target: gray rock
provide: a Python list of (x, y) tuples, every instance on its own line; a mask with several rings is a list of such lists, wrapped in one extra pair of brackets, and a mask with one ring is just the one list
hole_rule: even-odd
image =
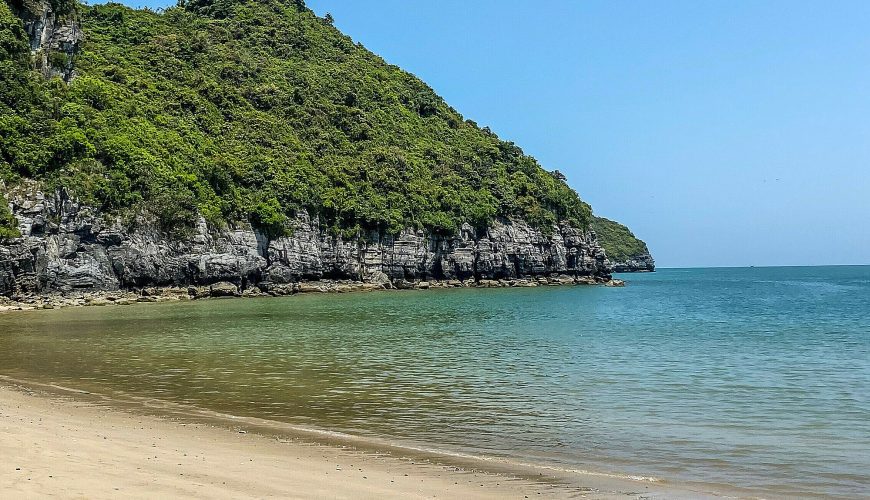
[[(132, 226), (125, 226), (119, 219), (82, 205), (62, 191), (46, 195), (32, 181), (5, 193), (23, 236), (0, 244), (0, 296), (123, 290), (178, 287), (195, 299), (217, 293), (239, 295), (252, 288), (275, 296), (304, 291), (346, 291), (348, 287), (325, 286), (325, 281), (336, 280), (374, 285), (363, 289), (396, 288), (420, 288), (439, 283), (451, 286), (468, 286), (484, 280), (505, 283), (524, 278), (537, 283), (607, 282), (610, 278), (610, 265), (593, 232), (561, 224), (544, 233), (520, 220), (498, 219), (482, 231), (465, 224), (455, 235), (442, 236), (410, 228), (395, 236), (372, 231), (352, 240), (339, 239), (321, 228), (317, 219), (299, 212), (291, 236), (270, 240), (247, 224), (221, 229), (209, 228), (202, 219), (189, 237), (178, 239), (161, 232), (151, 221), (140, 217)], [(321, 280), (320, 284), (303, 287), (298, 283)]]
[(210, 286), (210, 297), (231, 297), (240, 295), (239, 290), (237, 286), (231, 283), (225, 282), (220, 282)]
[(652, 256), (648, 252), (642, 254), (631, 256), (629, 258), (622, 261), (615, 261), (611, 263), (612, 272), (618, 273), (641, 272), (655, 272), (655, 262)]
[(24, 22), (24, 27), (29, 39), (34, 67), (42, 73), (46, 78), (58, 76), (69, 83), (75, 76), (74, 62), (84, 37), (77, 18), (77, 12), (61, 13), (55, 12), (49, 0), (30, 0), (22, 3), (16, 13)]

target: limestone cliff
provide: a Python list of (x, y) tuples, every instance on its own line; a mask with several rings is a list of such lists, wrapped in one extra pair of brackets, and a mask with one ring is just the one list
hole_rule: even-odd
[(616, 273), (645, 272), (655, 272), (655, 261), (648, 251), (646, 252), (630, 256), (624, 259), (616, 261), (611, 261), (612, 271)]
[(232, 283), (241, 291), (250, 289), (294, 291), (291, 284), (322, 280), (349, 280), (399, 288), (430, 280), (479, 281), (544, 277), (557, 278), (562, 282), (603, 282), (611, 279), (605, 253), (592, 232), (561, 225), (547, 235), (521, 221), (498, 220), (482, 231), (466, 225), (457, 234), (442, 236), (409, 229), (394, 236), (371, 232), (351, 241), (331, 235), (305, 213), (298, 215), (292, 235), (271, 240), (248, 225), (222, 230), (209, 229), (203, 220), (188, 238), (172, 238), (141, 220), (131, 226), (80, 204), (62, 191), (46, 196), (34, 183), (7, 193), (11, 210), (20, 223), (21, 237), (0, 244), (0, 295), (15, 297), (29, 294), (70, 293), (100, 290), (128, 290), (154, 286), (179, 287)]
[(46, 77), (59, 76), (67, 82), (75, 76), (74, 61), (84, 36), (76, 16), (76, 4), (69, 2), (38, 0), (23, 0), (18, 7), (16, 14), (22, 19), (29, 41), (34, 67)]
[[(426, 288), (433, 280), (450, 286), (597, 283), (610, 281), (610, 264), (594, 228), (582, 229), (555, 220), (589, 221), (592, 211), (565, 182), (561, 173), (548, 174), (516, 146), (463, 118), (414, 77), (391, 68), (302, 7), (272, 6), (282, 13), (277, 19), (245, 16), (246, 26), (184, 14), (192, 31), (164, 37), (178, 28), (171, 17), (112, 5), (86, 7), (73, 0), (7, 0), (2, 6), (21, 20), (7, 27), (23, 77), (8, 80), (23, 85), (3, 109), (19, 126), (15, 147), (0, 151), (0, 178), (0, 203), (8, 203), (12, 218), (0, 210), (3, 234), (16, 236), (0, 240), (0, 297), (22, 298), (60, 294), (175, 287), (195, 297), (204, 286), (211, 295), (253, 293), (285, 294), (340, 281), (366, 284), (368, 288)], [(28, 76), (34, 68), (47, 78), (59, 76), (75, 90), (56, 101)], [(269, 39), (250, 37), (243, 62), (232, 37), (211, 37), (218, 24), (226, 36), (236, 29), (256, 31)], [(354, 92), (320, 78), (341, 69), (354, 69), (346, 75), (378, 75), (347, 82)], [(278, 52), (266, 21), (281, 29), (293, 24), (292, 40)], [(290, 78), (259, 81), (264, 74), (310, 74), (315, 85)], [(254, 60), (271, 64), (275, 71), (230, 72)], [(272, 14), (261, 2), (230, 2), (237, 8)], [(132, 53), (136, 56), (110, 62), (118, 66), (107, 77), (104, 56)], [(159, 217), (178, 222), (182, 234), (162, 232)], [(162, 72), (164, 59), (150, 60), (156, 54), (170, 58), (184, 71)], [(229, 214), (210, 227), (197, 213), (225, 213)], [(212, 149), (211, 140), (221, 144), (238, 140), (225, 157)], [(362, 227), (383, 229), (359, 231), (351, 240), (335, 235)], [(143, 140), (142, 129), (164, 137), (168, 142)], [(29, 111), (21, 104), (26, 96), (36, 96)], [(131, 41), (126, 38), (132, 27), (144, 29)], [(187, 158), (174, 146), (192, 144)], [(394, 233), (404, 225), (424, 226), (432, 230), (407, 229)], [(152, 89), (145, 100), (134, 99), (142, 89)], [(79, 202), (70, 192), (93, 201), (91, 206)], [(329, 208), (309, 201), (330, 198)], [(486, 228), (457, 223), (473, 219)], [(272, 139), (288, 131), (288, 143)], [(400, 93), (382, 96), (381, 86)], [(141, 214), (127, 221), (120, 214)], [(161, 106), (142, 110), (156, 100)]]

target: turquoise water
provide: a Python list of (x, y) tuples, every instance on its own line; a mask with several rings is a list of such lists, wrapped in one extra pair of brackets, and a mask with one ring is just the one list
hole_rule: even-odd
[(626, 275), (627, 288), (559, 287), (300, 296), (257, 300), (224, 300), (128, 307), (95, 308), (0, 315), (0, 373), (103, 392), (158, 398), (232, 414), (254, 416), (467, 453), (574, 469), (586, 469), (737, 486), (771, 494), (855, 498), (870, 492), (870, 266), (662, 270), (654, 274)]

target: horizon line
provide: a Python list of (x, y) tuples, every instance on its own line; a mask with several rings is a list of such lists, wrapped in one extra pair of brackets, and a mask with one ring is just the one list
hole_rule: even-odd
[[(787, 268), (810, 267), (866, 267), (870, 266), (870, 262), (863, 264), (804, 264), (782, 265), (729, 265), (689, 266), (656, 266), (656, 270), (675, 269), (738, 269), (761, 268)], [(633, 274), (631, 273), (613, 273), (616, 274)]]

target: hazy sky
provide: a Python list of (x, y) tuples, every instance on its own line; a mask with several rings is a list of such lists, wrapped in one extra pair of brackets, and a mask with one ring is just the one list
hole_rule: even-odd
[[(660, 267), (753, 265), (870, 264), (870, 1), (710, 1), (436, 0), (307, 0), (318, 14), (332, 13), (337, 27), (387, 60), (421, 77), (461, 113), (523, 147), (549, 170), (560, 169), (597, 214), (624, 222), (648, 243)], [(156, 7), (176, 2), (132, 0), (124, 3)]]

